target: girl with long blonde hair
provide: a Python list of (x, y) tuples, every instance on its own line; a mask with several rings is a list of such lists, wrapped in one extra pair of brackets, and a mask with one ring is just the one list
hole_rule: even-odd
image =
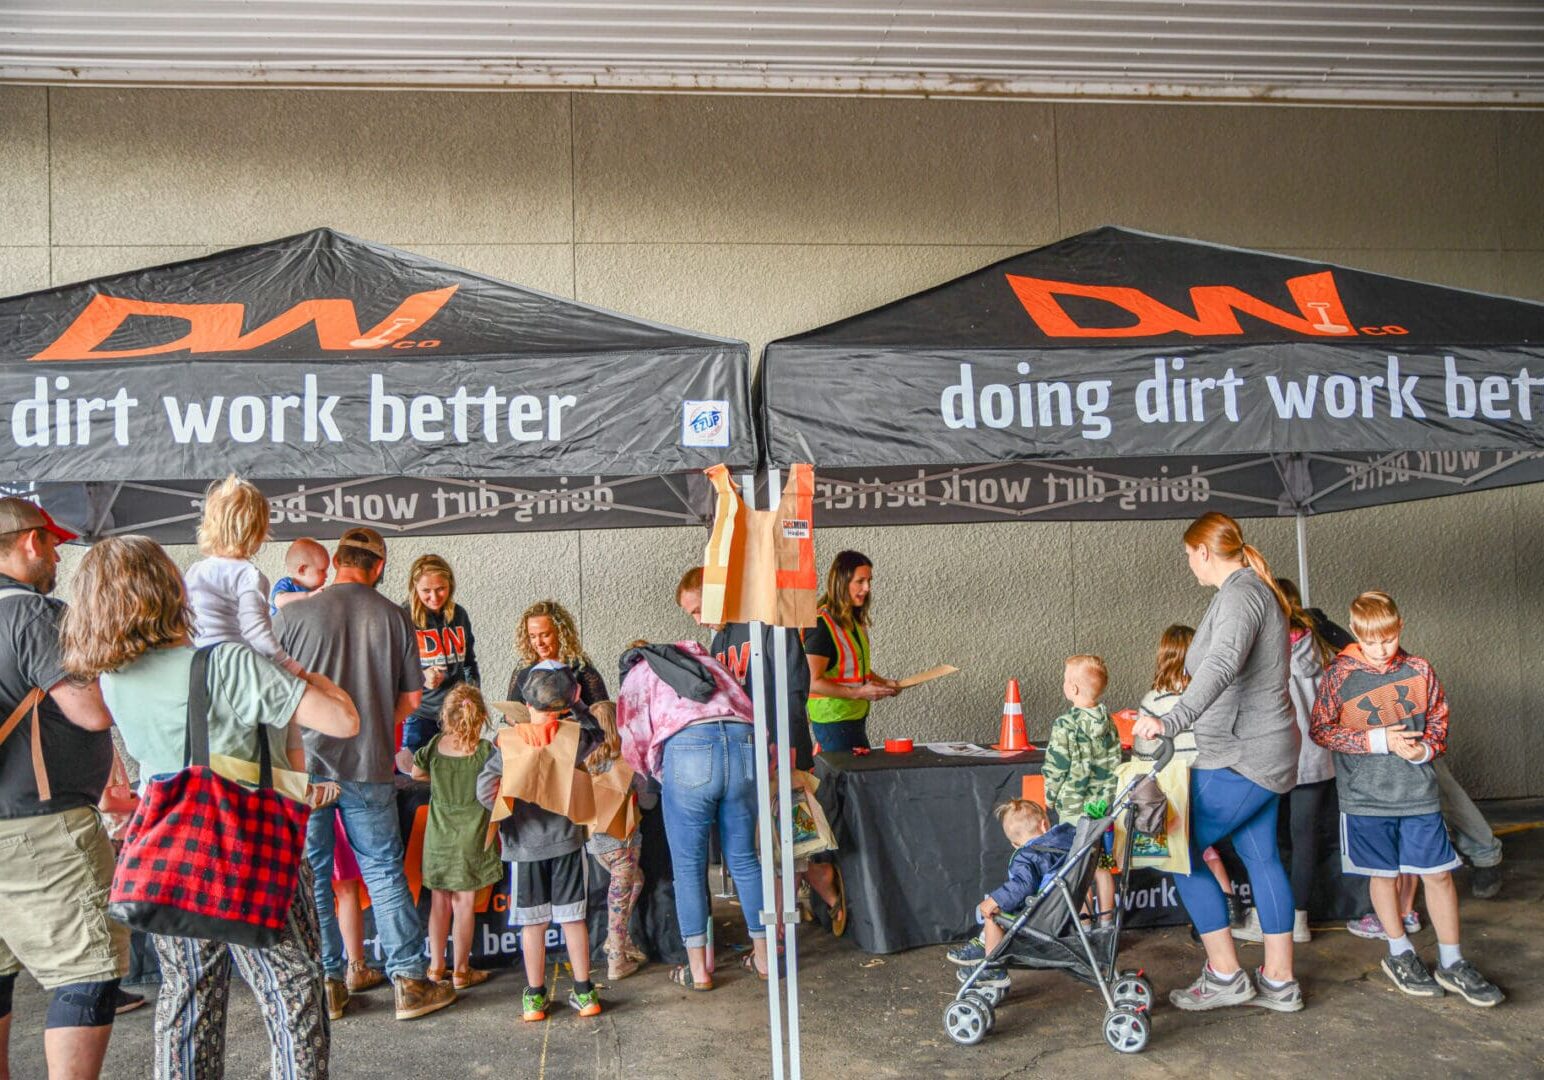
[(426, 554), (416, 559), (410, 568), (407, 599), (403, 605), (416, 631), (420, 664), (424, 678), (424, 691), (419, 705), (403, 724), (400, 746), (409, 756), (425, 746), (435, 733), (443, 705), (451, 689), (464, 684), (480, 686), (480, 673), (469, 612), (455, 600), (456, 578), (449, 561), (437, 554)]
[(1191, 774), (1191, 844), (1198, 851), (1230, 837), (1248, 872), (1266, 951), (1258, 982), (1239, 966), (1224, 892), (1215, 878), (1200, 867), (1173, 879), (1209, 958), (1203, 973), (1189, 988), (1172, 992), (1170, 1001), (1183, 1010), (1202, 1010), (1251, 1002), (1280, 1012), (1302, 1009), (1302, 993), (1292, 973), (1293, 895), (1277, 846), (1277, 819), (1282, 795), (1296, 784), (1299, 735), (1288, 695), (1290, 606), (1259, 551), (1245, 542), (1237, 520), (1212, 511), (1194, 520), (1183, 534), (1185, 557), (1195, 580), (1218, 591), (1197, 626), (1188, 651), (1189, 684), (1164, 717), (1141, 716), (1132, 733), (1145, 739), (1193, 731), (1198, 752)]

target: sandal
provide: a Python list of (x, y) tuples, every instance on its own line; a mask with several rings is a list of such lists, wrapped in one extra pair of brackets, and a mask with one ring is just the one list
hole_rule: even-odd
[(677, 965), (671, 971), (669, 977), (671, 982), (696, 992), (705, 992), (713, 990), (713, 984), (711, 979), (704, 982), (698, 982), (694, 980), (691, 969), (689, 965)]
[(459, 990), (478, 985), (488, 980), (491, 976), (491, 971), (467, 968), (467, 969), (452, 972), (452, 982), (455, 989)]
[(742, 960), (741, 965), (744, 969), (755, 974), (760, 981), (767, 982), (769, 977), (768, 974), (762, 971), (756, 966), (754, 952), (748, 952)]
[(443, 984), (449, 981), (449, 973), (447, 969), (443, 967), (438, 968), (432, 967), (428, 967), (425, 972), (425, 979), (432, 984)]
[(846, 933), (848, 915), (844, 880), (840, 868), (832, 863), (834, 872), (832, 882), (833, 888), (836, 894), (836, 903), (830, 906), (829, 911), (833, 937), (840, 938)]

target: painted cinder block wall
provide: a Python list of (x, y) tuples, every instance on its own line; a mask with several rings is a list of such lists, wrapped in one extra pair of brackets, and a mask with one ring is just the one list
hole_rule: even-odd
[[(1544, 299), (1544, 113), (739, 97), (0, 88), (0, 295), (39, 288), (327, 225), (570, 297), (692, 328), (763, 342), (841, 317), (1008, 255), (1105, 222), (1302, 255), (1463, 287)], [(1059, 710), (1060, 659), (1073, 652), (1101, 652), (1112, 666), (1111, 704), (1132, 704), (1147, 685), (1155, 636), (1167, 622), (1197, 620), (1209, 595), (1187, 577), (1178, 540), (1182, 525), (1034, 523), (823, 532), (821, 558), (855, 545), (877, 561), (876, 664), (891, 675), (950, 660), (965, 673), (875, 709), (873, 734), (984, 739), (995, 734), (1005, 678), (1019, 676), (1034, 733)], [(1432, 659), (1448, 684), (1454, 712), (1452, 763), (1477, 796), (1544, 794), (1544, 760), (1535, 723), (1544, 650), (1544, 490), (1519, 488), (1311, 520), (1314, 599), (1338, 616), (1360, 588), (1390, 589), (1410, 619), (1409, 644)], [(400, 596), (412, 557), (436, 549), (454, 561), (478, 637), (486, 682), (501, 694), (514, 662), (509, 645), (516, 615), (530, 600), (551, 595), (574, 607), (603, 671), (629, 640), (692, 634), (670, 600), (675, 576), (698, 557), (703, 535), (692, 528), (393, 541), (386, 590)], [(1245, 530), (1276, 566), (1295, 568), (1292, 523), (1260, 520)], [(275, 575), (280, 550), (259, 560)]]

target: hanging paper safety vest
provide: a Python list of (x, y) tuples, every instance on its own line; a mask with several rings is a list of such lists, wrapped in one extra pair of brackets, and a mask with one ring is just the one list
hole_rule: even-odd
[(799, 464), (791, 466), (777, 509), (770, 511), (747, 510), (725, 466), (719, 464), (705, 471), (716, 492), (715, 519), (703, 562), (702, 619), (707, 624), (760, 621), (766, 624), (797, 628), (811, 626), (815, 622), (818, 585), (815, 563), (813, 528), (813, 465)]

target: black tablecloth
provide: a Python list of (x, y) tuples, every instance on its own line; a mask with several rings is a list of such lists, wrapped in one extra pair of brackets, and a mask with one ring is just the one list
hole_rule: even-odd
[[(981, 897), (1003, 882), (1012, 850), (991, 810), (999, 803), (1021, 794), (1023, 775), (1040, 773), (1044, 754), (1036, 752), (1001, 760), (944, 756), (920, 749), (906, 755), (832, 753), (818, 756), (819, 797), (839, 845), (836, 857), (847, 891), (849, 937), (865, 952), (885, 953), (961, 940), (978, 931), (972, 910)], [(1320, 866), (1309, 914), (1315, 921), (1356, 916), (1370, 909), (1364, 878), (1339, 877), (1338, 805), (1330, 798), (1320, 825)], [(1175, 925), (1188, 921), (1170, 876), (1141, 867), (1132, 872), (1125, 923), (1132, 927)], [(1218, 845), (1236, 884), (1247, 883), (1241, 864), (1226, 845)], [(1290, 835), (1282, 813), (1282, 858), (1289, 859)]]

